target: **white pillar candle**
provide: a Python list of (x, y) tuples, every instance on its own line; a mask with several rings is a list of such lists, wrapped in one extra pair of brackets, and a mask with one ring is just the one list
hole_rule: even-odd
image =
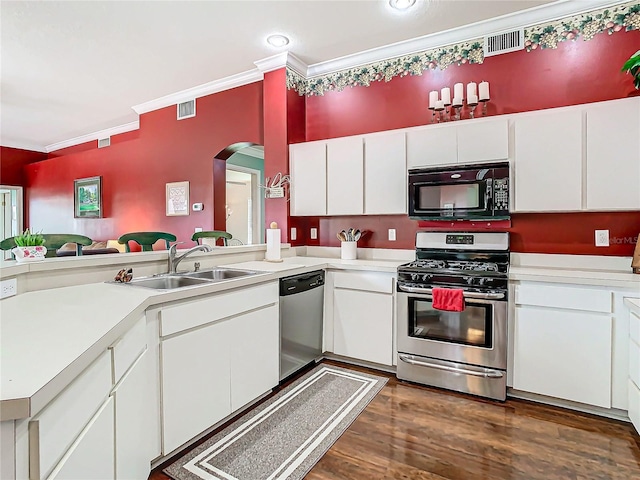
[(476, 95), (477, 97), (477, 92), (476, 88), (477, 86), (475, 82), (471, 82), (467, 84), (467, 98), (468, 98), (473, 95)]
[(436, 91), (431, 91), (429, 94), (429, 107), (430, 109), (434, 109), (438, 100), (438, 92)]
[(463, 87), (463, 83), (456, 83), (454, 86), (454, 98), (456, 98), (460, 99), (461, 104), (464, 97)]
[(443, 100), (437, 100), (435, 106), (435, 110), (443, 110), (444, 108), (444, 104)]
[(477, 105), (478, 103), (478, 96), (474, 94), (475, 95), (468, 95), (468, 97), (467, 101), (468, 105)]
[(478, 86), (478, 94), (479, 100), (488, 100), (490, 99), (489, 88), (489, 83), (486, 81), (482, 81)]
[(451, 103), (451, 94), (450, 89), (449, 87), (445, 87), (441, 89), (441, 98), (445, 106), (446, 105), (450, 105)]
[(454, 97), (452, 101), (452, 105), (455, 106), (462, 106), (463, 104), (463, 98), (461, 97)]

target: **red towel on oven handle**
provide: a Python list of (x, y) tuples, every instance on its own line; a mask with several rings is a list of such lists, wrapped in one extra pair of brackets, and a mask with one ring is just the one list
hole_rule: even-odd
[(464, 292), (462, 289), (432, 288), (432, 295), (433, 298), (432, 305), (434, 309), (446, 311), (460, 312), (465, 309)]

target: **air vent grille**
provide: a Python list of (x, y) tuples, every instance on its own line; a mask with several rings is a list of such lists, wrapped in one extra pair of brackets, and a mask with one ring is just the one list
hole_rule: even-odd
[(484, 56), (487, 57), (520, 50), (524, 49), (524, 30), (520, 29), (520, 30), (505, 32), (485, 37), (484, 46)]
[(98, 148), (102, 148), (109, 147), (110, 145), (110, 137), (106, 137), (108, 138), (98, 139)]
[(195, 110), (195, 99), (191, 100), (177, 104), (177, 119), (180, 120), (193, 117), (196, 115)]

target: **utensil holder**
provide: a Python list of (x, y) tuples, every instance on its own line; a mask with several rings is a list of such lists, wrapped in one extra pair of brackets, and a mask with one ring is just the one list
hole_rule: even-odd
[(357, 241), (342, 241), (341, 244), (341, 259), (348, 260), (355, 260), (357, 257)]

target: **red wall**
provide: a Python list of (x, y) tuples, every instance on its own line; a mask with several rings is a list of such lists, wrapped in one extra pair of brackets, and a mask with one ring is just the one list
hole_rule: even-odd
[[(214, 156), (229, 145), (241, 141), (247, 141), (262, 144), (263, 92), (262, 81), (197, 99), (197, 117), (177, 121), (175, 105), (142, 115), (139, 130), (112, 137), (111, 147), (97, 149), (94, 142), (55, 152), (52, 159), (25, 166), (29, 212), (29, 227), (51, 233), (73, 232), (86, 235), (96, 240), (112, 239), (131, 231), (165, 231), (175, 233), (180, 241), (189, 242), (196, 226), (207, 230), (214, 229), (214, 175), (218, 189), (224, 190), (225, 179), (223, 174), (214, 173)], [(73, 179), (102, 175), (104, 219), (74, 219), (73, 214)], [(166, 217), (165, 212), (165, 183), (177, 181), (190, 181), (190, 203), (204, 202), (203, 212), (192, 212), (187, 216)], [(224, 211), (224, 202), (216, 202), (215, 207)], [(218, 223), (215, 228), (225, 228)]]
[[(357, 87), (307, 98), (306, 140), (310, 141), (429, 124), (431, 114), (427, 109), (429, 91), (458, 83), (489, 81), (491, 93), (488, 114), (495, 115), (602, 101), (637, 95), (630, 75), (620, 72), (621, 66), (640, 46), (640, 30), (611, 35), (599, 34), (590, 41), (563, 42), (555, 49), (516, 52), (487, 58), (482, 65), (452, 66), (445, 70), (426, 71), (422, 76), (397, 77), (389, 82), (373, 82), (370, 87)], [(631, 256), (635, 245), (626, 241), (640, 233), (640, 212), (608, 213), (518, 214), (512, 216), (511, 249), (519, 252), (562, 253)], [(418, 222), (410, 220), (405, 216), (369, 216), (365, 217), (335, 217), (291, 218), (291, 224), (299, 228), (297, 244), (338, 246), (335, 234), (344, 228), (353, 227), (368, 230), (358, 245), (365, 247), (396, 248), (414, 248), (415, 233), (419, 228)], [(605, 247), (594, 247), (594, 229), (609, 229), (611, 238), (623, 239), (621, 243)], [(396, 228), (397, 242), (388, 242), (386, 232), (390, 228)], [(310, 227), (319, 228), (319, 238), (315, 241), (308, 239)]]
[(24, 167), (31, 163), (43, 160), (47, 158), (47, 154), (43, 153), (20, 149), (1, 146), (0, 149), (0, 184), (8, 186), (25, 186), (25, 182)]

